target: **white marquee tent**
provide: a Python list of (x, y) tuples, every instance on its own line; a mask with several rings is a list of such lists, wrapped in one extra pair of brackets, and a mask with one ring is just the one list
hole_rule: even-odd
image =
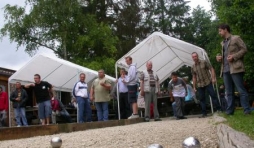
[(133, 58), (133, 62), (137, 64), (137, 68), (139, 72), (146, 69), (146, 61), (152, 61), (153, 65), (153, 69), (157, 74), (159, 78), (161, 83), (171, 75), (171, 72), (175, 71), (179, 69), (184, 65), (191, 66), (194, 64), (191, 55), (192, 52), (197, 52), (200, 59), (207, 60), (209, 63), (209, 59), (205, 50), (199, 47), (194, 45), (172, 37), (166, 35), (159, 32), (155, 32), (152, 34), (136, 46), (121, 58), (117, 61), (115, 67), (127, 68), (128, 68), (125, 62), (125, 57), (130, 56)]
[[(185, 65), (188, 66), (192, 66), (194, 63), (192, 59), (191, 54), (194, 52), (198, 53), (200, 59), (210, 62), (205, 50), (199, 47), (181, 40), (166, 35), (159, 32), (155, 32), (148, 37), (137, 45), (131, 50), (116, 62), (115, 66), (116, 78), (117, 78), (117, 67), (128, 69), (128, 67), (125, 62), (125, 57), (131, 56), (133, 60), (133, 63), (137, 63), (137, 68), (139, 72), (145, 70), (146, 70), (146, 61), (152, 61), (153, 65), (153, 69), (157, 74), (159, 78), (159, 82), (161, 83), (169, 77), (173, 71), (176, 71)], [(118, 109), (119, 115), (121, 110)]]
[[(30, 83), (34, 83), (34, 74), (38, 73), (41, 77), (41, 80), (46, 81), (47, 81), (53, 85), (54, 89), (55, 90), (62, 91), (71, 92), (74, 85), (79, 79), (79, 74), (83, 72), (84, 73), (86, 74), (86, 80), (85, 78), (86, 83), (90, 86), (93, 80), (98, 77), (98, 72), (78, 65), (65, 60), (54, 57), (52, 57), (42, 54), (37, 54), (24, 66), (19, 70), (12, 75), (9, 79), (9, 83), (14, 83), (18, 81), (21, 82), (22, 85)], [(106, 75), (107, 78), (114, 82), (116, 80), (113, 77)]]
[[(60, 91), (71, 92), (73, 88), (75, 83), (79, 80), (79, 74), (83, 72), (87, 75), (85, 81), (88, 85), (90, 88), (92, 81), (98, 77), (98, 72), (78, 65), (65, 60), (54, 57), (51, 57), (44, 54), (37, 54), (25, 65), (11, 76), (8, 81), (9, 84), (19, 82), (23, 85), (30, 83), (34, 83), (34, 74), (40, 74), (41, 78), (41, 80), (46, 81), (53, 85), (54, 90)], [(105, 76), (114, 83), (115, 82), (115, 78), (107, 75)], [(11, 123), (11, 118), (9, 118), (9, 123)], [(10, 95), (10, 91), (9, 89), (9, 93)], [(10, 104), (9, 102), (9, 106), (10, 108)], [(10, 113), (9, 111), (9, 115), (10, 117)]]

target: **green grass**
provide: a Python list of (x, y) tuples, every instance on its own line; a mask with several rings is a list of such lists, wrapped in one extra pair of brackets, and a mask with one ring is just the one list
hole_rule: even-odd
[(244, 133), (248, 136), (253, 140), (254, 140), (254, 112), (251, 113), (251, 115), (244, 115), (244, 114), (242, 109), (235, 110), (234, 115), (227, 115), (224, 113), (222, 113), (219, 115), (227, 119), (228, 120), (224, 123), (236, 130)]

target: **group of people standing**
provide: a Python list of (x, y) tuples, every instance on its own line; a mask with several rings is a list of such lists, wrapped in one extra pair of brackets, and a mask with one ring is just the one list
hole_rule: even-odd
[[(52, 121), (52, 123), (56, 123), (55, 115), (56, 116), (61, 116), (66, 119), (67, 122), (70, 123), (72, 122), (71, 118), (65, 107), (62, 103), (55, 95), (52, 89), (53, 88), (51, 84), (45, 81), (41, 81), (41, 78), (39, 74), (34, 74), (34, 79), (35, 83), (28, 84), (23, 87), (28, 88), (34, 89), (33, 90), (36, 98), (36, 102), (38, 107), (38, 116), (42, 125), (49, 125), (50, 123), (50, 118)], [(17, 126), (17, 127), (24, 126), (28, 126), (28, 122), (26, 116), (26, 110), (25, 110), (27, 99), (28, 101), (28, 96), (26, 90), (22, 87), (20, 82), (16, 82), (15, 87), (17, 88), (11, 93), (10, 97), (10, 101), (12, 101), (14, 110), (15, 119)]]
[[(95, 102), (96, 109), (97, 111), (97, 115), (98, 121), (107, 121), (109, 113), (108, 104), (110, 97), (109, 91), (111, 90), (111, 85), (111, 81), (105, 78), (105, 74), (104, 70), (98, 70), (98, 78), (94, 80), (91, 86), (90, 90), (90, 94), (89, 96), (88, 86), (85, 82), (85, 74), (83, 73), (80, 74), (80, 81), (75, 84), (73, 91), (73, 96), (77, 99), (78, 109), (78, 122), (82, 123), (83, 122), (91, 122), (91, 114), (90, 101)], [(117, 86), (119, 89), (119, 95), (120, 115), (121, 119), (130, 119), (139, 118), (137, 102), (138, 85), (137, 84), (137, 71), (136, 64), (132, 62), (132, 57), (129, 56), (125, 58), (125, 63), (129, 66), (128, 73), (123, 69), (120, 70), (120, 76), (116, 83), (115, 87), (112, 88), (115, 91)], [(158, 79), (156, 75), (153, 75), (151, 68), (152, 68), (152, 63), (148, 62), (146, 67), (149, 67), (145, 73), (141, 75), (141, 95), (145, 95), (143, 94), (146, 93), (145, 98), (149, 102), (153, 101), (155, 104), (157, 101), (157, 93), (159, 89)], [(146, 107), (146, 119), (149, 120), (149, 107)], [(155, 114), (156, 116), (155, 120), (160, 121), (158, 112), (156, 107)]]
[(105, 73), (102, 69), (98, 71), (98, 78), (93, 81), (90, 90), (90, 95), (89, 92), (88, 85), (85, 81), (85, 77), (86, 77), (85, 73), (81, 73), (80, 76), (80, 81), (79, 81), (74, 85), (73, 92), (73, 96), (76, 98), (78, 111), (78, 121), (79, 123), (90, 122), (92, 121), (92, 110), (90, 104), (91, 101), (95, 102), (96, 109), (97, 111), (97, 115), (98, 121), (107, 121), (108, 119), (109, 111), (108, 107), (108, 103), (110, 100), (109, 92), (111, 88), (111, 81), (105, 77)]
[[(119, 99), (120, 117), (122, 119), (128, 119), (139, 118), (137, 100), (138, 89), (137, 78), (137, 72), (136, 63), (133, 63), (132, 61), (132, 57), (129, 56), (125, 58), (125, 61), (128, 66), (129, 66), (128, 73), (124, 68), (120, 69), (120, 76), (113, 90), (112, 96), (113, 95), (115, 95), (115, 98), (117, 98), (117, 95), (119, 95)], [(116, 95), (117, 92), (117, 86), (119, 94)]]
[[(126, 65), (130, 66), (127, 73), (124, 68), (120, 70), (120, 76), (116, 84), (119, 89), (119, 95), (120, 115), (121, 119), (128, 119), (139, 118), (137, 102), (138, 85), (137, 84), (139, 78), (140, 82), (140, 95), (144, 96), (145, 104), (145, 120), (146, 122), (150, 121), (150, 104), (153, 103), (154, 107), (154, 121), (161, 121), (157, 106), (157, 98), (160, 92), (159, 78), (155, 71), (152, 70), (153, 65), (151, 61), (147, 61), (146, 66), (146, 70), (142, 70), (138, 79), (136, 64), (132, 62), (132, 57), (129, 56), (125, 58)], [(243, 58), (247, 50), (246, 46), (239, 36), (230, 35), (230, 29), (228, 25), (223, 24), (219, 26), (219, 33), (225, 40), (221, 43), (222, 47), (222, 56), (216, 56), (216, 60), (221, 63), (221, 76), (223, 76), (227, 99), (227, 103), (226, 114), (230, 115), (234, 115), (234, 87), (235, 85), (240, 94), (241, 105), (244, 107), (244, 114), (250, 114), (250, 106), (248, 100), (248, 94), (244, 87), (243, 74), (244, 76), (244, 69)], [(172, 79), (169, 84), (169, 95), (175, 100), (175, 114), (178, 119), (187, 119), (184, 115), (184, 107), (185, 97), (192, 94), (191, 98), (193, 98), (196, 91), (198, 92), (202, 115), (201, 116), (202, 118), (207, 116), (206, 103), (206, 90), (211, 97), (213, 106), (215, 111), (221, 111), (221, 107), (218, 96), (217, 96), (213, 85), (216, 83), (216, 76), (215, 71), (210, 63), (204, 60), (199, 60), (198, 53), (194, 52), (191, 55), (194, 63), (191, 69), (193, 85), (193, 90), (189, 91), (185, 81), (181, 78), (179, 78), (176, 72), (172, 72), (171, 77)], [(98, 121), (107, 121), (109, 113), (108, 104), (110, 99), (109, 92), (111, 89), (111, 82), (105, 76), (104, 70), (98, 70), (98, 79), (95, 79), (90, 87), (90, 93), (88, 90), (88, 86), (85, 82), (85, 73), (80, 73), (80, 81), (75, 84), (73, 90), (73, 96), (77, 99), (78, 109), (78, 122), (88, 122), (92, 121), (91, 114), (90, 102), (94, 100), (96, 108)], [(50, 85), (45, 85), (50, 88)]]
[[(227, 115), (233, 115), (235, 109), (234, 92), (236, 87), (240, 95), (240, 101), (244, 111), (245, 116), (251, 113), (250, 105), (248, 99), (248, 94), (244, 86), (244, 82), (243, 78), (245, 70), (243, 60), (247, 50), (246, 46), (240, 37), (230, 33), (230, 29), (229, 25), (225, 24), (221, 24), (218, 28), (220, 36), (225, 40), (221, 42), (222, 48), (221, 53), (216, 56), (216, 60), (221, 63), (221, 70), (220, 75), (223, 79), (225, 87), (225, 93), (227, 105), (225, 111)], [(193, 91), (198, 92), (202, 115), (199, 117), (203, 118), (207, 116), (206, 103), (206, 93), (207, 91), (212, 100), (213, 107), (215, 111), (222, 111), (221, 105), (218, 97), (215, 91), (214, 86), (216, 82), (216, 77), (215, 70), (209, 62), (204, 60), (199, 60), (198, 53), (194, 52), (191, 55), (194, 62), (193, 66), (191, 68), (192, 77), (193, 85)], [(172, 79), (169, 84), (169, 94), (174, 102), (174, 114), (176, 117), (176, 119), (187, 119), (184, 115), (184, 99), (188, 94), (186, 84), (183, 79), (178, 77), (176, 72), (172, 72), (171, 77)]]
[[(240, 95), (240, 100), (242, 108), (243, 106), (245, 116), (251, 114), (250, 106), (248, 98), (248, 94), (244, 86), (244, 78), (243, 80), (245, 70), (244, 65), (244, 55), (248, 52), (245, 44), (240, 37), (236, 35), (232, 35), (229, 25), (225, 24), (221, 24), (218, 28), (220, 36), (224, 39), (221, 43), (222, 48), (221, 49), (221, 54), (216, 55), (216, 60), (221, 63), (221, 69), (220, 76), (223, 77), (223, 81), (225, 86), (225, 95), (227, 99), (227, 107), (225, 111), (227, 115), (233, 115), (235, 108), (235, 100), (234, 96), (235, 88), (236, 87)], [(212, 66), (207, 61), (199, 60), (198, 55), (196, 52), (192, 53), (192, 57), (194, 64), (192, 67), (193, 83), (193, 87), (195, 91), (197, 90), (199, 94), (200, 102), (202, 110), (202, 117), (207, 117), (206, 106), (205, 91), (207, 91), (211, 97), (215, 110), (221, 111), (221, 107), (216, 94), (214, 88), (213, 84), (216, 83), (216, 75), (214, 70)]]
[[(154, 120), (157, 121), (162, 121), (159, 117), (159, 115), (157, 107), (157, 95), (161, 94), (160, 93), (160, 90), (159, 79), (156, 73), (152, 70), (152, 66), (153, 66), (151, 61), (148, 61), (146, 64), (147, 69), (142, 71), (141, 70), (140, 77), (138, 78), (136, 64), (132, 62), (132, 57), (129, 56), (125, 58), (126, 63), (130, 66), (127, 73), (123, 67), (120, 71), (120, 76), (113, 90), (114, 92), (111, 94), (115, 96), (116, 99), (116, 87), (118, 87), (119, 95), (120, 115), (121, 119), (128, 119), (139, 118), (137, 102), (138, 90), (140, 95), (144, 97), (145, 103), (145, 121), (148, 122), (150, 121), (150, 106), (152, 102), (154, 105)], [(138, 79), (141, 79), (140, 80), (140, 90), (138, 88)]]
[[(127, 73), (124, 68), (120, 70), (120, 76), (116, 84), (119, 89), (119, 96), (120, 112), (121, 119), (128, 119), (139, 118), (137, 100), (138, 85), (137, 84), (139, 78), (140, 80), (140, 95), (144, 96), (145, 104), (145, 120), (146, 122), (150, 121), (150, 103), (154, 104), (154, 121), (160, 121), (157, 105), (157, 98), (160, 93), (159, 77), (152, 69), (153, 64), (150, 60), (146, 64), (147, 69), (142, 71), (138, 79), (136, 64), (132, 62), (132, 57), (129, 56), (125, 58), (126, 65), (130, 66)], [(223, 79), (225, 87), (225, 95), (227, 99), (227, 103), (226, 114), (233, 115), (235, 107), (234, 98), (234, 88), (236, 87), (240, 95), (240, 101), (246, 115), (251, 114), (250, 105), (248, 99), (248, 94), (244, 86), (244, 82), (243, 78), (245, 70), (243, 60), (247, 50), (246, 46), (240, 37), (230, 33), (230, 26), (223, 24), (218, 27), (220, 36), (224, 39), (221, 43), (222, 48), (221, 53), (216, 56), (216, 60), (221, 63), (221, 71), (220, 75)], [(90, 87), (85, 81), (86, 73), (80, 73), (80, 79), (74, 86), (73, 91), (73, 95), (76, 99), (78, 106), (78, 122), (80, 123), (92, 121), (92, 111), (90, 105), (91, 100), (95, 103), (98, 121), (107, 121), (109, 113), (108, 104), (110, 100), (111, 81), (105, 77), (105, 73), (102, 69), (98, 71), (98, 78), (94, 80)], [(191, 54), (194, 64), (191, 69), (192, 74), (193, 88), (194, 92), (198, 91), (200, 103), (202, 110), (202, 117), (207, 117), (205, 92), (207, 91), (211, 97), (215, 111), (221, 111), (221, 107), (218, 98), (214, 89), (214, 85), (216, 82), (216, 74), (211, 64), (204, 60), (199, 60), (198, 53), (194, 52)], [(49, 125), (51, 114), (62, 114), (66, 116), (71, 123), (71, 119), (68, 113), (64, 108), (60, 101), (53, 95), (52, 86), (49, 82), (41, 81), (39, 74), (35, 74), (34, 79), (35, 83), (25, 85), (25, 88), (32, 87), (35, 95), (38, 106), (38, 115), (41, 120), (42, 125)], [(169, 84), (169, 95), (175, 100), (175, 116), (179, 119), (186, 119), (183, 109), (184, 107), (184, 98), (188, 95), (187, 86), (183, 79), (179, 78), (176, 72), (172, 72), (171, 77), (172, 79)], [(13, 104), (16, 122), (18, 126), (26, 126), (28, 125), (25, 113), (25, 104), (28, 98), (26, 91), (21, 86), (21, 82), (16, 82), (16, 90), (11, 93), (10, 98)], [(2, 117), (8, 108), (6, 101), (2, 98), (7, 96), (0, 86), (0, 114)]]

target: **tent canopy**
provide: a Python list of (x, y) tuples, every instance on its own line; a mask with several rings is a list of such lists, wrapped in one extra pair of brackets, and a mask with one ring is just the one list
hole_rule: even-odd
[[(41, 80), (46, 81), (47, 81), (53, 85), (54, 89), (55, 90), (62, 91), (71, 92), (75, 83), (79, 80), (79, 74), (83, 72), (87, 75), (86, 76), (85, 82), (88, 83), (89, 87), (90, 87), (93, 80), (98, 77), (98, 72), (78, 65), (65, 60), (54, 57), (50, 57), (46, 55), (42, 54), (37, 54), (24, 66), (19, 70), (12, 75), (9, 79), (9, 83), (13, 83), (20, 82), (22, 83), (22, 85), (30, 83), (34, 83), (34, 74), (40, 74), (41, 78)], [(113, 83), (116, 79), (110, 76), (106, 75), (106, 78), (110, 79)]]
[(166, 35), (159, 32), (155, 32), (152, 34), (136, 46), (116, 62), (116, 67), (128, 68), (125, 62), (125, 57), (130, 56), (133, 58), (133, 63), (137, 63), (137, 68), (139, 72), (146, 69), (146, 61), (152, 61), (153, 65), (153, 69), (157, 74), (159, 78), (161, 83), (171, 75), (171, 72), (175, 71), (179, 69), (184, 65), (191, 66), (195, 63), (192, 61), (191, 53), (195, 52), (199, 54), (199, 59), (207, 60), (209, 63), (209, 59), (205, 50), (199, 47), (183, 41)]

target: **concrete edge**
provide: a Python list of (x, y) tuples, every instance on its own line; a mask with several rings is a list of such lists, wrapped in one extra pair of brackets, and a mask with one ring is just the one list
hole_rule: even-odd
[(232, 147), (239, 148), (249, 148), (254, 147), (254, 141), (249, 138), (245, 133), (237, 131), (222, 122), (228, 121), (226, 119), (222, 117), (217, 115), (218, 114), (214, 114), (213, 117), (214, 122), (215, 122), (217, 129), (217, 134), (219, 143), (218, 144), (220, 148), (228, 148)]

